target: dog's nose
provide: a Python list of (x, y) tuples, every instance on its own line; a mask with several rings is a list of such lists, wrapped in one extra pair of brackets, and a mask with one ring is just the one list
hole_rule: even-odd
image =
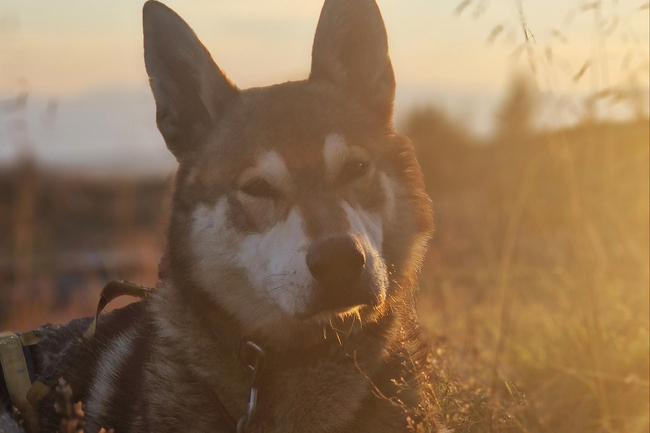
[(312, 275), (318, 282), (327, 286), (334, 284), (350, 285), (356, 283), (363, 269), (366, 260), (364, 252), (358, 242), (351, 235), (339, 235), (337, 236), (331, 236), (313, 243), (309, 249), (306, 259), (308, 267)]
[(314, 242), (309, 248), (306, 259), (308, 267), (312, 275), (322, 288), (321, 298), (324, 302), (323, 308), (343, 308), (370, 303), (372, 299), (371, 295), (358, 286), (359, 280), (363, 272), (366, 261), (365, 255), (361, 246), (352, 235), (335, 235)]

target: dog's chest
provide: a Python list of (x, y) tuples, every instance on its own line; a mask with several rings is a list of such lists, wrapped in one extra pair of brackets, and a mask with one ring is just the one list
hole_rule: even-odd
[(269, 408), (265, 413), (270, 419), (260, 421), (274, 427), (273, 431), (281, 432), (296, 431), (338, 431), (349, 424), (361, 407), (363, 401), (370, 393), (369, 382), (357, 369), (353, 363), (342, 364), (330, 362), (320, 362), (315, 365), (284, 372), (272, 376), (265, 384), (265, 395), (260, 402)]
[[(266, 433), (311, 432), (329, 432), (344, 431), (344, 427), (350, 424), (366, 398), (370, 395), (370, 385), (368, 379), (360, 374), (353, 362), (337, 363), (324, 361), (313, 364), (280, 369), (271, 363), (267, 365), (259, 382), (257, 415), (254, 421), (254, 430)], [(219, 364), (219, 358), (215, 358), (211, 370), (205, 370), (200, 366), (181, 363), (177, 354), (171, 363), (169, 358), (152, 359), (151, 365), (147, 367), (145, 392), (150, 402), (150, 419), (157, 421), (151, 430), (159, 432), (193, 431), (200, 432), (227, 424), (221, 406), (225, 407), (232, 419), (237, 420), (245, 414), (250, 394), (250, 376), (244, 373), (233, 358), (224, 364)]]

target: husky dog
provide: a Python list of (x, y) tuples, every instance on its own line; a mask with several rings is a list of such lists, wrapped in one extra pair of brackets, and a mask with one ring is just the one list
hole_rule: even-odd
[[(417, 422), (423, 399), (417, 356), (421, 349), (413, 299), (417, 276), (432, 227), (431, 207), (410, 140), (395, 133), (391, 120), (395, 86), (384, 23), (374, 0), (325, 0), (314, 39), (311, 72), (306, 80), (241, 91), (230, 82), (187, 24), (160, 2), (148, 1), (143, 10), (145, 64), (157, 106), (156, 121), (168, 147), (179, 162), (166, 248), (160, 267), (161, 280), (149, 299), (101, 316), (93, 339), (79, 343), (77, 338), (91, 322), (83, 318), (57, 330), (41, 330), (42, 341), (31, 349), (43, 383), (53, 388), (59, 376), (67, 379), (74, 393), (73, 400), (84, 402), (86, 433), (112, 428), (117, 432), (402, 432)], [(60, 421), (53, 408), (53, 390), (38, 403), (41, 431), (55, 431)], [(242, 368), (242, 357), (252, 359), (250, 368)]]

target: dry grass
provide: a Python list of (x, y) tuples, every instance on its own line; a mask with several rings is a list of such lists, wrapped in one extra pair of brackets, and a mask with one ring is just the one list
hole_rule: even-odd
[(427, 161), (447, 166), (448, 177), (437, 176), (429, 186), (437, 214), (437, 229), (421, 279), (420, 318), (427, 330), (448, 340), (446, 367), (452, 388), (437, 391), (447, 403), (440, 408), (440, 418), (457, 417), (453, 431), (590, 432), (647, 432), (649, 427), (649, 338), (648, 142), (648, 120), (624, 124), (587, 124), (565, 131), (502, 140), (484, 148), (465, 149), (465, 165), (455, 167), (455, 157), (447, 158), (444, 149), (436, 149), (436, 137), (427, 135), (426, 126), (441, 121), (434, 111), (421, 111), (413, 116), (409, 131)]

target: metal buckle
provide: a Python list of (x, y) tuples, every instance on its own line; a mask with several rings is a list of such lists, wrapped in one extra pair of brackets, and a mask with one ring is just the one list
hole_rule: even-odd
[(260, 346), (250, 341), (243, 341), (240, 343), (239, 354), (240, 362), (249, 370), (252, 372), (252, 379), (250, 387), (249, 400), (247, 411), (239, 420), (237, 424), (237, 433), (244, 433), (245, 429), (251, 425), (255, 417), (257, 409), (258, 392), (257, 385), (265, 361), (266, 353)]

